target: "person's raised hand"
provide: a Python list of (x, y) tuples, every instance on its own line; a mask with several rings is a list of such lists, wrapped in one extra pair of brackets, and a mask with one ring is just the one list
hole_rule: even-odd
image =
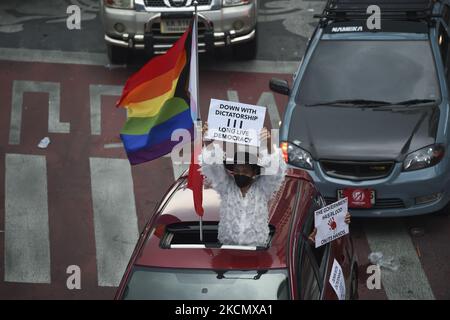
[(312, 242), (313, 243), (315, 243), (315, 238), (317, 234), (317, 228), (314, 228), (312, 232), (308, 237), (308, 240)]
[(207, 132), (208, 130), (208, 124), (206, 120), (203, 124), (202, 129), (202, 134), (204, 137)]
[(348, 211), (345, 217), (345, 223), (350, 224), (351, 222), (351, 215)]

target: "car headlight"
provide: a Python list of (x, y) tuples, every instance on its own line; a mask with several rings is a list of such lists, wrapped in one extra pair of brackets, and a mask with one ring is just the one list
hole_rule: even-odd
[(434, 166), (440, 162), (444, 156), (445, 152), (445, 149), (443, 145), (436, 144), (436, 145), (429, 146), (409, 154), (404, 161), (403, 166), (403, 171), (410, 171), (422, 169)]
[(297, 167), (304, 169), (311, 170), (313, 169), (313, 159), (310, 153), (291, 143), (283, 142), (281, 146), (285, 160), (290, 164)]
[(104, 0), (104, 2), (105, 6), (115, 8), (126, 9), (130, 9), (134, 8), (134, 0)]
[(227, 7), (231, 6), (235, 6), (247, 4), (251, 2), (253, 0), (223, 0), (223, 6)]

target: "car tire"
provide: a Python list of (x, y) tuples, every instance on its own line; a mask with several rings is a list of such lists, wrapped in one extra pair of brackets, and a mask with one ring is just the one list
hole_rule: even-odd
[(252, 40), (233, 46), (233, 57), (237, 60), (252, 60), (256, 58), (258, 41), (257, 40), (257, 32)]
[(350, 299), (353, 300), (357, 300), (359, 299), (358, 288), (358, 275), (357, 268), (358, 267), (354, 266), (352, 271), (351, 282), (350, 287), (351, 285), (350, 292)]
[(127, 62), (128, 54), (128, 49), (126, 48), (115, 46), (108, 44), (107, 47), (108, 58), (112, 64), (124, 64)]

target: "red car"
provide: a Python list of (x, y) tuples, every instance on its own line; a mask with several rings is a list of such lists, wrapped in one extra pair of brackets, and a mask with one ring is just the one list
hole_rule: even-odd
[(225, 246), (218, 243), (217, 236), (220, 200), (219, 195), (212, 189), (205, 188), (203, 205), (205, 209), (203, 227), (203, 241), (200, 243), (198, 218), (194, 210), (191, 190), (186, 188), (187, 176), (183, 175), (171, 188), (146, 226), (140, 237), (114, 299), (224, 299), (243, 300), (256, 299), (260, 300), (281, 299), (338, 299), (329, 282), (330, 273), (334, 259), (338, 260), (344, 274), (347, 300), (357, 298), (357, 265), (351, 240), (348, 235), (316, 249), (307, 239), (313, 229), (314, 221), (314, 211), (326, 204), (306, 172), (295, 169), (289, 169), (284, 184), (271, 201), (270, 206), (270, 239), (268, 247)]

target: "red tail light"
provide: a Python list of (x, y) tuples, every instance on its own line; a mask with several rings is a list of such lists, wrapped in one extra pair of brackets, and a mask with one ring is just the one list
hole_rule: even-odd
[(288, 162), (288, 143), (286, 142), (281, 142), (280, 147), (282, 151), (283, 157), (286, 163)]

